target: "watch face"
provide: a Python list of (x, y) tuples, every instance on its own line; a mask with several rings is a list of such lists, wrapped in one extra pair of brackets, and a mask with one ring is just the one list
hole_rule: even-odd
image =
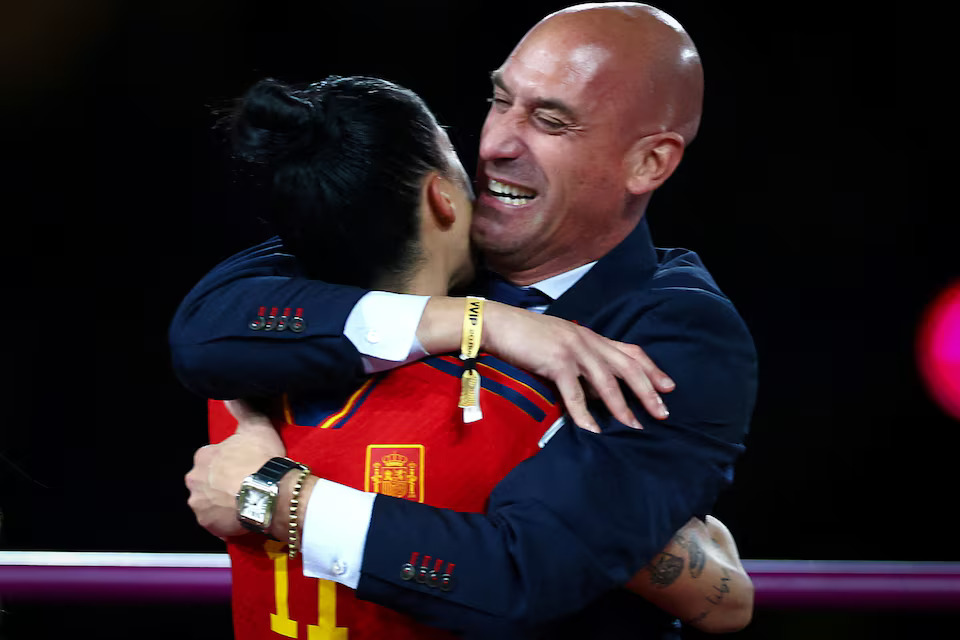
[(248, 490), (244, 493), (240, 511), (240, 515), (251, 520), (261, 523), (265, 521), (267, 512), (270, 505), (269, 494), (255, 490)]

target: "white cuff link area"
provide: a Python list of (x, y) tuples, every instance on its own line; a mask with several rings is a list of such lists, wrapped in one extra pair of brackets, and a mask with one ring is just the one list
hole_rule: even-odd
[(364, 295), (351, 310), (344, 327), (344, 334), (363, 356), (365, 372), (369, 374), (396, 367), (400, 364), (421, 358), (426, 354), (416, 337), (416, 331), (429, 297), (376, 291), (371, 291)]
[(304, 576), (334, 581), (354, 589), (359, 581), (364, 548), (376, 494), (362, 491), (323, 479), (318, 479), (311, 494), (301, 533), (301, 549)]

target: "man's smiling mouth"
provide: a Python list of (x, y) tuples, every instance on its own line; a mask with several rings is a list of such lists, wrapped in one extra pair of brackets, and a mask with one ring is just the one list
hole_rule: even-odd
[(493, 179), (488, 180), (487, 192), (498, 201), (508, 205), (515, 206), (524, 205), (537, 196), (536, 192), (532, 190), (514, 185), (507, 184)]

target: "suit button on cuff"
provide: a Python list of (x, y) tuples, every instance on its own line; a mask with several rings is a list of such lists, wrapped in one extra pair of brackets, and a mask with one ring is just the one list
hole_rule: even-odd
[(453, 587), (453, 577), (449, 574), (443, 574), (439, 579), (439, 589), (442, 591), (451, 591)]

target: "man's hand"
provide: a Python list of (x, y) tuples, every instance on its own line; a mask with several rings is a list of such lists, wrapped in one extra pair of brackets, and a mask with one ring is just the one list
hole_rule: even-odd
[(230, 401), (225, 403), (231, 413), (238, 421), (236, 432), (219, 444), (202, 446), (194, 455), (194, 466), (184, 477), (190, 493), (188, 503), (195, 513), (199, 524), (215, 535), (222, 538), (244, 534), (247, 530), (237, 521), (236, 504), (236, 495), (244, 478), (257, 471), (272, 457), (285, 455), (285, 448), (275, 428), (266, 416), (255, 412), (242, 401)]
[[(586, 395), (581, 377), (588, 383), (587, 389), (602, 400), (616, 420), (636, 428), (643, 428), (627, 404), (619, 384), (623, 379), (652, 417), (663, 419), (667, 417), (667, 410), (659, 394), (674, 390), (674, 383), (638, 346), (614, 341), (567, 320), (531, 312), (494, 301), (486, 301), (481, 348), (511, 364), (552, 381), (556, 386), (571, 417), (578, 426), (599, 433), (599, 428), (586, 406)], [(460, 345), (464, 298), (432, 296), (427, 304), (417, 330), (417, 339), (430, 354), (456, 351)]]
[(588, 389), (604, 402), (615, 419), (636, 428), (643, 428), (629, 407), (618, 382), (623, 379), (653, 418), (664, 419), (669, 414), (658, 392), (672, 392), (675, 383), (637, 346), (608, 339), (587, 328), (559, 318), (534, 313), (495, 302), (487, 302), (484, 329), (484, 349), (513, 364), (554, 382), (571, 417), (577, 425), (590, 431), (599, 432), (599, 428), (587, 409), (584, 388), (580, 380), (581, 376), (589, 385)]

